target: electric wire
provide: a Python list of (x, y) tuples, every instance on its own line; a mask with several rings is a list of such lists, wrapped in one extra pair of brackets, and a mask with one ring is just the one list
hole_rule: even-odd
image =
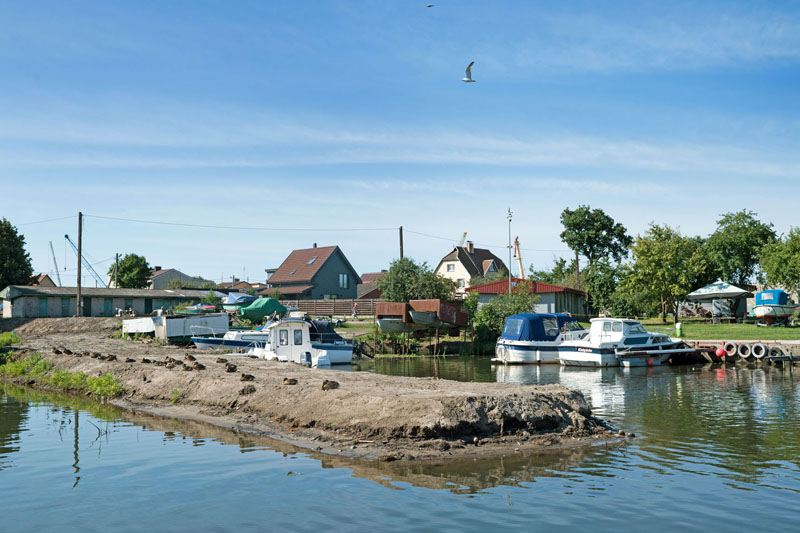
[(48, 222), (66, 220), (75, 218), (74, 215), (73, 216), (63, 217), (37, 221), (29, 222), (18, 224), (16, 225), (18, 226), (22, 226), (36, 224), (44, 223)]
[(84, 214), (84, 217), (88, 217), (109, 220), (161, 225), (202, 228), (211, 229), (244, 230), (259, 231), (299, 231), (330, 232), (337, 232), (382, 231), (393, 231), (398, 229), (396, 227), (390, 228), (302, 228), (280, 227), (231, 226), (174, 222), (136, 219)]

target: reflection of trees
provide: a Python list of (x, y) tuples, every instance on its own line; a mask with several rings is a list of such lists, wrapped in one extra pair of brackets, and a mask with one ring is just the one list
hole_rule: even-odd
[[(640, 427), (648, 436), (639, 443), (643, 451), (651, 453), (655, 459), (690, 470), (693, 462), (720, 468), (747, 482), (754, 482), (775, 466), (774, 461), (785, 461), (800, 465), (800, 427), (791, 421), (797, 414), (797, 400), (788, 376), (775, 369), (757, 370), (708, 366), (705, 370), (675, 369), (679, 376), (665, 375), (652, 381), (645, 394), (633, 401), (627, 401), (626, 420)], [(754, 380), (754, 372), (766, 377), (763, 381)], [(707, 466), (700, 466), (700, 471), (707, 471)]]
[(19, 450), (18, 443), (20, 438), (19, 435), (22, 429), (22, 424), (28, 420), (28, 406), (27, 402), (21, 402), (10, 396), (6, 396), (4, 388), (0, 388), (0, 412), (3, 416), (0, 416), (0, 470), (9, 467), (8, 461), (4, 458)]

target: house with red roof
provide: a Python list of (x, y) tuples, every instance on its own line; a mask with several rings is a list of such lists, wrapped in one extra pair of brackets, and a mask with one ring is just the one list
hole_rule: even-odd
[(361, 283), (361, 279), (338, 246), (317, 247), (316, 244), (311, 248), (292, 251), (284, 261), (271, 275), (267, 281), (269, 287), (261, 291), (261, 295), (268, 296), (279, 290), (282, 298), (293, 299), (355, 299), (357, 295), (357, 286)]
[[(586, 293), (579, 289), (518, 278), (511, 278), (512, 292), (520, 287), (528, 286), (528, 292), (540, 296), (532, 312), (543, 313), (570, 313), (574, 315), (582, 315), (586, 313), (586, 304), (587, 300)], [(508, 294), (508, 278), (498, 281), (470, 287), (465, 290), (469, 292), (477, 292), (479, 296), (479, 303), (487, 303), (493, 298), (503, 294)]]
[(382, 291), (378, 287), (376, 282), (388, 272), (386, 269), (379, 272), (362, 273), (361, 278), (362, 283), (357, 286), (357, 299), (379, 299), (382, 295)]

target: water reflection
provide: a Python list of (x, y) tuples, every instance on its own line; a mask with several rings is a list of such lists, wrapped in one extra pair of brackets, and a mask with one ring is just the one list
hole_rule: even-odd
[(20, 433), (23, 431), (23, 426), (28, 418), (28, 406), (27, 402), (17, 400), (0, 394), (0, 428), (0, 470), (10, 467), (10, 463), (6, 458), (11, 454), (19, 450)]

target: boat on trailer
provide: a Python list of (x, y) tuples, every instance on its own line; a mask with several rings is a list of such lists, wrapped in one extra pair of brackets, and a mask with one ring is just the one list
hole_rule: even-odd
[(779, 324), (788, 324), (788, 320), (793, 314), (798, 305), (790, 301), (786, 292), (782, 290), (774, 289), (762, 291), (756, 294), (755, 299), (755, 305), (752, 309), (752, 314), (758, 319), (759, 323), (766, 325)]
[(496, 344), (495, 351), (495, 357), (491, 361), (509, 364), (559, 364), (559, 347), (564, 340), (579, 340), (589, 333), (574, 318), (567, 314), (524, 313), (507, 317), (505, 322), (503, 331)]
[(340, 364), (348, 364), (352, 361), (354, 345), (346, 341), (335, 332), (328, 321), (318, 320), (311, 320), (304, 317), (289, 317), (273, 323), (268, 326), (269, 338), (267, 345), (249, 350), (250, 354), (265, 359), (299, 363), (319, 367)]
[(590, 321), (589, 334), (581, 339), (562, 342), (558, 349), (560, 361), (563, 366), (574, 366), (597, 367), (620, 366), (630, 367), (639, 366), (657, 366), (665, 362), (674, 354), (694, 352), (693, 348), (687, 348), (681, 339), (673, 339), (664, 334), (648, 332), (637, 320), (614, 318), (595, 318)]

